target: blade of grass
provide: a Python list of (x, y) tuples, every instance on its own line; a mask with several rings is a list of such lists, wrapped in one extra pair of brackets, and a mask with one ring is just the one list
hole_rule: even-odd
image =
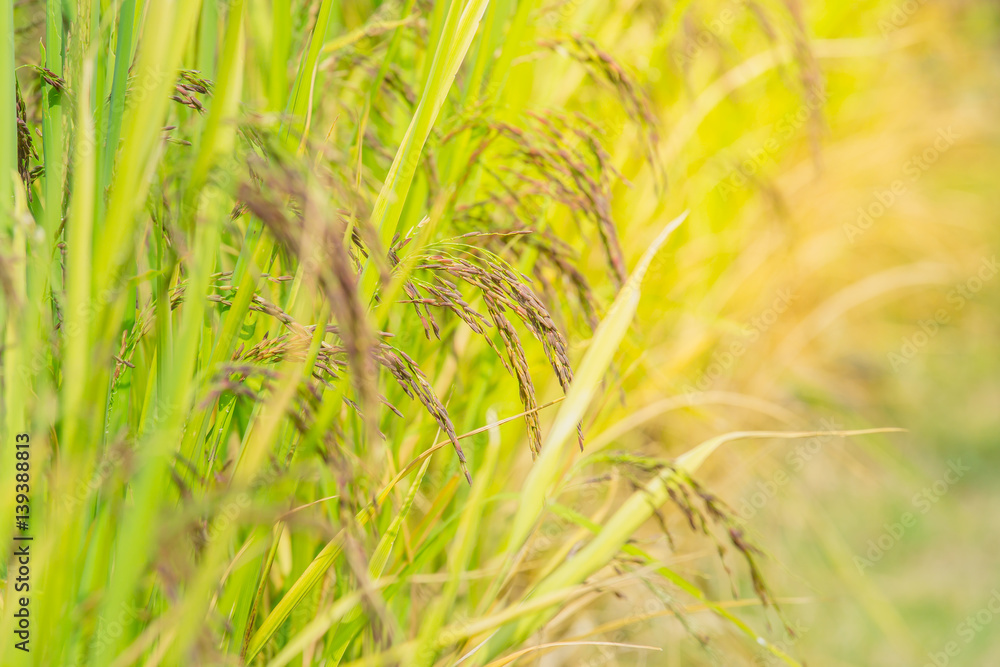
[[(420, 101), (384, 182), (372, 213), (370, 223), (379, 232), (382, 248), (389, 248), (398, 230), (398, 223), (425, 144), (471, 43), (489, 0), (454, 1), (451, 6), (434, 57), (427, 82), (422, 92)], [(369, 300), (376, 292), (377, 276), (371, 261), (365, 263), (360, 283), (362, 297)]]
[(488, 486), (487, 480), (492, 479), (498, 462), (500, 450), (500, 435), (498, 427), (489, 430), (490, 436), (483, 465), (477, 472), (482, 482), (474, 486), (464, 506), (457, 532), (448, 553), (449, 579), (442, 592), (435, 600), (421, 625), (417, 650), (403, 663), (413, 667), (422, 667), (433, 664), (436, 652), (434, 644), (438, 639), (438, 633), (446, 618), (453, 616), (453, 607), (463, 573), (468, 569), (469, 560), (476, 545), (477, 531), (481, 519)]
[(654, 257), (673, 232), (688, 217), (686, 212), (670, 222), (651, 243), (616, 298), (604, 319), (599, 326), (587, 351), (576, 372), (568, 394), (557, 415), (539, 456), (535, 462), (522, 490), (522, 499), (511, 525), (510, 546), (517, 550), (525, 541), (543, 510), (546, 497), (555, 483), (564, 458), (566, 443), (582, 419), (634, 317), (640, 298), (642, 281)]

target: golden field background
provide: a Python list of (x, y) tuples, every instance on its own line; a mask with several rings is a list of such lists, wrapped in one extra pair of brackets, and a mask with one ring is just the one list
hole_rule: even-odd
[[(808, 665), (988, 665), (1000, 659), (1000, 625), (983, 623), (1000, 583), (996, 566), (998, 490), (995, 473), (1000, 406), (998, 375), (997, 186), (998, 10), (988, 2), (862, 3), (803, 2), (800, 7), (825, 85), (826, 104), (806, 119), (811, 104), (786, 93), (790, 75), (778, 68), (742, 84), (712, 108), (669, 166), (671, 208), (691, 207), (691, 224), (668, 277), (650, 275), (640, 315), (643, 381), (628, 391), (630, 404), (656, 403), (658, 397), (697, 389), (732, 393), (691, 419), (675, 411), (646, 421), (631, 443), (678, 453), (689, 434), (786, 427), (827, 429), (898, 425), (908, 432), (871, 437), (729, 444), (714, 460), (709, 481), (746, 520), (750, 531), (775, 559), (769, 565), (798, 638), (773, 635)], [(658, 627), (648, 626), (629, 638), (667, 646), (666, 657), (613, 658), (612, 664), (779, 664), (748, 650), (742, 663), (704, 656), (681, 631), (666, 642)], [(697, 100), (735, 68), (697, 61), (693, 90), (674, 80), (658, 80), (654, 88), (660, 99)], [(724, 38), (739, 39), (752, 11), (736, 3), (705, 8), (693, 3), (687, 34), (717, 33), (719, 17), (729, 9), (737, 16)], [(679, 565), (687, 574), (726, 581), (710, 547)], [(642, 217), (651, 199), (632, 190), (619, 199), (620, 220)], [(678, 100), (675, 113), (665, 113), (666, 144), (691, 112)], [(740, 43), (716, 57), (733, 64), (759, 51)], [(640, 232), (626, 223), (624, 237), (634, 254), (641, 250)], [(608, 614), (627, 613), (627, 604), (608, 601)], [(621, 37), (622, 50), (642, 41)]]

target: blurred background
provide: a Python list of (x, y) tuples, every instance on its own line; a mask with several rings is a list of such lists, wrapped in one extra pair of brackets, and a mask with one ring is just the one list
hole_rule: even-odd
[[(787, 2), (787, 24), (770, 24), (765, 2), (682, 2), (658, 22), (646, 2), (619, 3), (616, 13), (580, 22), (579, 28), (636, 68), (662, 113), (668, 190), (661, 200), (643, 183), (616, 193), (616, 214), (629, 256), (638, 256), (651, 233), (632, 221), (656, 218), (656, 209), (691, 209), (676, 255), (661, 259), (647, 281), (630, 357), (639, 359), (624, 377), (629, 417), (609, 407), (594, 426), (619, 427), (621, 449), (681, 454), (693, 440), (735, 430), (900, 427), (907, 432), (845, 438), (732, 442), (716, 455), (702, 480), (745, 520), (748, 533), (768, 552), (765, 566), (794, 637), (760, 613), (757, 629), (809, 665), (1000, 665), (1000, 490), (997, 474), (1000, 421), (1000, 283), (997, 266), (1000, 69), (1000, 6), (990, 2), (899, 2)], [(780, 664), (771, 656), (713, 634), (719, 623), (707, 614), (694, 614), (687, 628), (651, 620), (619, 632), (617, 639), (664, 646), (665, 654), (549, 655), (542, 664), (736, 664)], [(666, 561), (722, 597), (729, 577), (712, 544), (676, 550), (690, 555)], [(604, 620), (663, 608), (648, 592), (637, 591), (596, 614)], [(684, 540), (684, 516), (672, 516), (667, 523)], [(686, 395), (706, 404), (679, 409), (676, 399)], [(687, 630), (713, 637), (702, 647)], [(540, 90), (560, 90), (556, 74)]]
[[(765, 565), (795, 638), (761, 615), (758, 629), (809, 665), (1000, 665), (1000, 488), (997, 474), (1000, 425), (1000, 283), (997, 266), (1000, 68), (1000, 6), (994, 2), (788, 2), (800, 25), (768, 25), (761, 3), (686, 2), (682, 20), (666, 28), (628, 13), (614, 53), (631, 53), (659, 103), (675, 111), (665, 118), (670, 206), (693, 211), (676, 256), (649, 277), (637, 327), (643, 379), (627, 389), (630, 405), (656, 405), (662, 396), (715, 394), (714, 404), (647, 415), (620, 441), (630, 447), (683, 452), (693, 436), (745, 429), (902, 427), (907, 432), (858, 437), (736, 442), (717, 452), (702, 480), (745, 520), (748, 532), (769, 554)], [(660, 623), (649, 623), (621, 636), (667, 647), (665, 654), (608, 657), (613, 664), (732, 664), (732, 652), (745, 655), (744, 664), (778, 664), (776, 660), (715, 636), (703, 648), (678, 626), (667, 641)], [(659, 203), (628, 189), (616, 199), (630, 253), (640, 253), (644, 233), (628, 225)], [(712, 544), (675, 566), (692, 577), (724, 586), (728, 578)], [(644, 603), (640, 596), (611, 603), (609, 613), (625, 614)], [(695, 631), (710, 634), (716, 622), (706, 614), (690, 618)], [(798, 30), (809, 36), (782, 48), (774, 35)], [(647, 43), (671, 31), (671, 48), (649, 51)], [(545, 664), (573, 664), (560, 655)], [(589, 25), (598, 35), (609, 27)]]

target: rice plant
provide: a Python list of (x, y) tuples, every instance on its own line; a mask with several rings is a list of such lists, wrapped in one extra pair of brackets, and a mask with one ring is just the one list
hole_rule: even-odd
[[(697, 368), (717, 333), (691, 328), (692, 312), (709, 319), (769, 252), (769, 237), (743, 238), (735, 213), (770, 198), (766, 182), (754, 193), (732, 185), (709, 160), (739, 133), (738, 97), (769, 101), (762, 116), (796, 111), (788, 140), (818, 163), (829, 91), (821, 62), (895, 49), (892, 39), (815, 39), (799, 2), (540, 2), (536, 0), (120, 2), (9, 0), (3, 10), (0, 194), (4, 205), (0, 265), (3, 390), (2, 484), (0, 542), (30, 549), (28, 588), (18, 588), (18, 561), (5, 565), (0, 654), (3, 665), (511, 665), (576, 654), (566, 662), (667, 664), (660, 647), (633, 641), (623, 628), (659, 628), (682, 637), (694, 654), (725, 665), (759, 649), (777, 664), (801, 664), (774, 636), (794, 637), (785, 599), (769, 586), (770, 558), (702, 466), (730, 441), (856, 436), (886, 444), (890, 428), (819, 428), (813, 415), (742, 394), (689, 385), (680, 369)], [(673, 410), (694, 419), (667, 443), (643, 424)], [(704, 411), (716, 404), (755, 414), (719, 430)], [(609, 598), (627, 601), (621, 618), (591, 622)], [(685, 567), (708, 549), (714, 573)]]

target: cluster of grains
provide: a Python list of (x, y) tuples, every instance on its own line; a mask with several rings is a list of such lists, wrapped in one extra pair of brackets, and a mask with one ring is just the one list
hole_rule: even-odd
[(653, 112), (653, 106), (648, 96), (632, 74), (610, 54), (602, 49), (593, 39), (577, 34), (574, 34), (556, 39), (543, 40), (539, 46), (567, 55), (580, 63), (600, 81), (610, 87), (630, 119), (642, 128), (644, 135), (642, 144), (648, 161), (656, 175), (658, 185), (662, 187), (665, 183), (665, 174), (655, 152), (659, 142), (658, 120)]
[[(453, 423), (444, 405), (415, 361), (404, 352), (382, 341), (370, 330), (366, 304), (362, 303), (358, 287), (360, 261), (343, 242), (350, 238), (352, 247), (373, 236), (358, 228), (356, 219), (336, 212), (317, 224), (305, 214), (322, 216), (302, 181), (288, 170), (262, 167), (258, 171), (267, 187), (245, 184), (239, 190), (240, 199), (249, 211), (262, 220), (282, 246), (308, 264), (309, 270), (314, 273), (336, 323), (333, 331), (341, 343), (335, 346), (325, 343), (320, 347), (318, 362), (329, 378), (336, 378), (347, 367), (360, 404), (356, 408), (365, 415), (373, 432), (377, 432), (374, 410), (370, 407), (381, 398), (376, 391), (376, 365), (386, 368), (407, 395), (421, 403), (451, 441), (467, 479), (471, 480)], [(261, 361), (276, 359), (296, 348), (308, 347), (309, 338), (302, 331), (294, 336), (295, 327), (275, 306), (256, 300), (254, 305), (288, 325), (293, 332), (254, 351), (255, 358)], [(280, 203), (278, 197), (297, 202), (295, 207)], [(372, 251), (359, 248), (358, 254), (372, 256)], [(309, 239), (307, 248), (303, 239)]]
[[(536, 455), (541, 446), (541, 432), (536, 410), (538, 405), (526, 355), (519, 336), (509, 316), (513, 316), (539, 341), (562, 388), (567, 392), (573, 376), (568, 357), (566, 340), (549, 313), (524, 276), (516, 272), (497, 255), (474, 245), (436, 244), (416, 258), (415, 271), (406, 288), (409, 301), (422, 310), (421, 319), (428, 335), (440, 332), (430, 308), (444, 309), (455, 314), (474, 331), (482, 336), (497, 354), (506, 369), (518, 382), (520, 399), (525, 407), (530, 449)], [(484, 304), (486, 315), (477, 312), (463, 296), (459, 283), (475, 289)], [(500, 336), (503, 352), (484, 327), (495, 327)], [(466, 250), (460, 255), (446, 251), (458, 248)]]
[(181, 70), (179, 78), (175, 85), (175, 94), (169, 98), (200, 113), (204, 113), (205, 107), (196, 95), (209, 95), (213, 84), (208, 80), (201, 77), (197, 72), (189, 70)]
[(469, 165), (478, 164), (497, 186), (479, 200), (459, 205), (455, 210), (460, 216), (474, 219), (481, 216), (501, 214), (513, 220), (530, 220), (539, 218), (535, 205), (539, 202), (556, 203), (566, 207), (581, 227), (587, 222), (596, 226), (615, 285), (619, 286), (624, 282), (627, 272), (615, 225), (611, 213), (611, 191), (613, 179), (622, 179), (599, 140), (600, 129), (579, 116), (569, 117), (556, 113), (543, 114), (528, 113), (524, 127), (498, 121), (480, 125), (475, 121), (468, 126), (482, 135), (475, 155), (482, 155), (491, 147), (496, 153), (496, 168), (473, 159)]
[(17, 166), (18, 172), (25, 186), (30, 201), (31, 194), (30, 186), (33, 180), (41, 174), (41, 167), (32, 170), (30, 166), (30, 160), (39, 158), (34, 147), (28, 123), (25, 101), (22, 96), (19, 84), (16, 88), (17, 155)]

